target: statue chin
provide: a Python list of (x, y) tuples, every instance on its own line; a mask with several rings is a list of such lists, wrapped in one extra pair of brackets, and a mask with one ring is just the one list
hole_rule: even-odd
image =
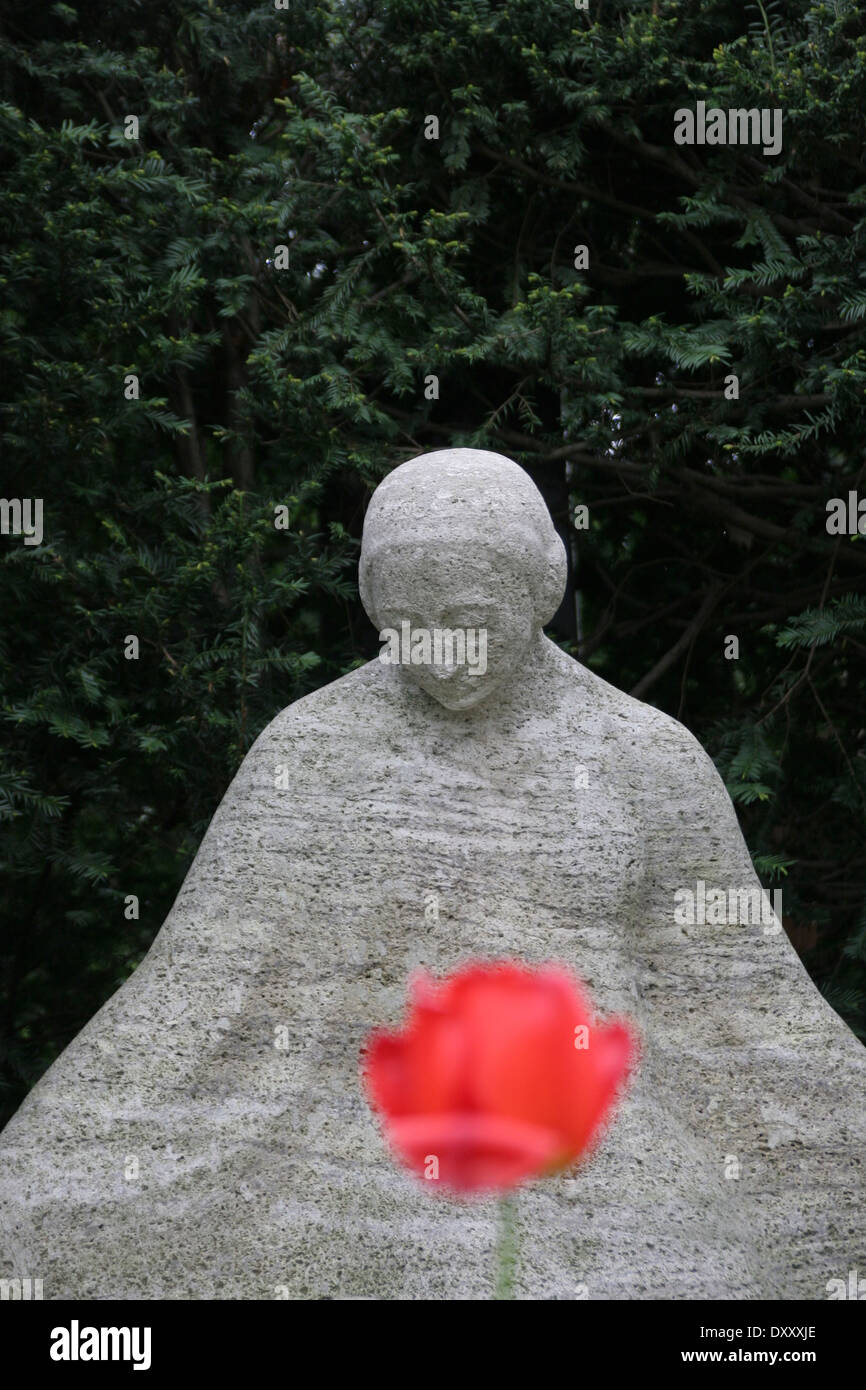
[(476, 693), (470, 692), (461, 696), (448, 697), (444, 692), (433, 693), (432, 697), (446, 709), (458, 711), (472, 708), (484, 702), (491, 692), (489, 689), (483, 689)]
[(483, 677), (459, 680), (426, 678), (410, 674), (407, 679), (443, 707), (450, 710), (459, 711), (472, 708), (486, 701), (501, 685), (501, 680), (491, 681)]

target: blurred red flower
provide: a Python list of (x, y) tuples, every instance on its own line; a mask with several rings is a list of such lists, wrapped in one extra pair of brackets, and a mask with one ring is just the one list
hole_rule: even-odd
[(595, 1025), (590, 1000), (576, 976), (554, 964), (532, 969), (513, 961), (467, 964), (439, 984), (423, 973), (413, 979), (410, 1016), (402, 1032), (376, 1030), (367, 1040), (363, 1071), (368, 1096), (398, 1157), (418, 1176), (460, 1193), (508, 1189), (526, 1179), (568, 1167), (585, 1152), (598, 1135), (635, 1060), (638, 1041), (626, 1021)]

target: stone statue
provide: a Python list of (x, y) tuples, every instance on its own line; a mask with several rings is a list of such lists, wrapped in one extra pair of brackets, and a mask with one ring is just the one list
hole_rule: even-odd
[(630, 1014), (643, 1037), (643, 1059), (617, 1120), (585, 1167), (521, 1189), (519, 1296), (535, 1298), (820, 1298), (866, 1260), (866, 1051), (817, 992), (773, 914), (726, 922), (719, 905), (756, 901), (761, 891), (724, 784), (697, 740), (675, 720), (619, 691), (567, 656), (541, 632), (562, 599), (565, 553), (539, 493), (523, 469), (495, 453), (459, 448), (422, 455), (389, 473), (371, 499), (364, 530), (359, 579), (364, 606), (395, 660), (374, 660), (283, 710), (256, 739), (217, 811), (173, 908), (144, 961), (51, 1067), (0, 1137), (0, 1277), (43, 1278), (45, 1298), (487, 1298), (492, 1287), (495, 1198), (468, 1203), (429, 1194), (394, 1164), (361, 1091), (357, 1055), (371, 1027), (401, 1022), (409, 974), (422, 965), (439, 975), (468, 959), (562, 960), (585, 979), (602, 1014)]

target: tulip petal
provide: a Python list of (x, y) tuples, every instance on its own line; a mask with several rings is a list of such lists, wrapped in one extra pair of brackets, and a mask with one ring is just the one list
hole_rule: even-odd
[(636, 1038), (624, 1022), (615, 1021), (590, 1031), (588, 1049), (577, 1050), (569, 1094), (569, 1101), (564, 1108), (571, 1149), (575, 1157), (598, 1138), (619, 1091), (633, 1068), (637, 1054)]
[(466, 1112), (414, 1116), (394, 1120), (389, 1127), (389, 1138), (404, 1162), (421, 1178), (434, 1166), (437, 1176), (427, 1177), (430, 1188), (441, 1186), (463, 1193), (503, 1190), (549, 1169), (561, 1151), (561, 1138), (556, 1132), (502, 1117)]
[(413, 979), (409, 1018), (403, 1031), (371, 1034), (364, 1067), (364, 1085), (396, 1152), (417, 1175), (433, 1179), (427, 1165), (437, 1169), (435, 1184), (461, 1192), (504, 1189), (524, 1179), (567, 1167), (595, 1142), (637, 1057), (637, 1038), (623, 1021), (596, 1025), (590, 1000), (579, 980), (558, 964), (533, 969), (514, 961), (467, 964), (440, 983), (425, 975)]
[(372, 1033), (367, 1042), (363, 1064), (363, 1074), (369, 1098), (374, 1108), (384, 1114), (403, 1114), (413, 1105), (407, 1069), (405, 1040), (401, 1035), (382, 1031)]

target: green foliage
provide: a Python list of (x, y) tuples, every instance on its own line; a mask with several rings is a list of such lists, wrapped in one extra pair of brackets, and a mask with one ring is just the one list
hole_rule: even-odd
[(849, 595), (844, 597), (831, 600), (826, 606), (815, 609), (808, 609), (790, 620), (776, 635), (777, 646), (784, 648), (811, 648), (835, 642), (846, 632), (862, 630), (866, 624), (866, 596)]
[[(718, 760), (761, 875), (784, 880), (785, 918), (833, 1005), (866, 1037), (864, 683), (866, 551), (858, 540), (826, 534), (826, 501), (866, 487), (863, 463), (866, 38), (856, 5), (606, 0), (584, 12), (538, 0), (320, 0), (281, 11), (253, 0), (163, 0), (40, 7), (10, 0), (0, 66), (0, 341), (4, 367), (4, 495), (45, 498), (44, 545), (0, 537), (0, 787), (4, 1082), (10, 1107), (141, 957), (161, 923), (226, 784), (258, 731), (282, 706), (374, 653), (375, 637), (359, 610), (352, 571), (366, 496), (388, 467), (444, 443), (495, 449), (519, 458), (543, 487), (573, 553), (578, 585), (553, 631), (596, 672), (686, 720)], [(674, 110), (697, 102), (784, 110), (783, 151), (673, 144)], [(589, 506), (589, 530), (569, 529), (575, 503)], [(574, 246), (590, 247), (589, 270), (574, 269)], [(139, 115), (139, 141), (123, 135), (128, 114)], [(141, 919), (125, 919), (128, 894), (140, 898)], [(275, 507), (289, 507), (289, 530), (274, 528)], [(440, 119), (440, 140), (424, 139), (429, 114)], [(729, 635), (739, 637), (739, 659), (722, 655)], [(139, 637), (138, 661), (123, 655), (130, 634)], [(124, 393), (128, 375), (140, 378), (139, 400)]]
[[(281, 707), (342, 671), (354, 652), (345, 619), (356, 546), (340, 515), (364, 491), (357, 473), (376, 468), (374, 455), (349, 460), (344, 423), (365, 413), (351, 397), (328, 401), (324, 386), (287, 374), (285, 308), (267, 268), (281, 221), (282, 160), (253, 141), (249, 132), (283, 79), (275, 56), (276, 18), (260, 6), (236, 4), (57, 8), (53, 18), (19, 4), (9, 22), (0, 106), (3, 172), (0, 192), (5, 495), (43, 497), (45, 543), (33, 548), (10, 536), (0, 538), (0, 910), (2, 914), (2, 1080), (12, 1107), (62, 1046), (138, 963), (163, 919), (219, 799), (256, 734)], [(315, 41), (326, 21), (317, 13), (297, 29)], [(126, 113), (139, 115), (140, 140), (121, 134)], [(128, 373), (139, 376), (140, 400), (125, 398)], [(276, 507), (288, 507), (289, 529), (275, 527)], [(130, 635), (140, 644), (136, 661), (125, 657)], [(139, 918), (126, 914), (132, 895), (139, 899)], [(310, 295), (302, 270), (296, 288)]]

